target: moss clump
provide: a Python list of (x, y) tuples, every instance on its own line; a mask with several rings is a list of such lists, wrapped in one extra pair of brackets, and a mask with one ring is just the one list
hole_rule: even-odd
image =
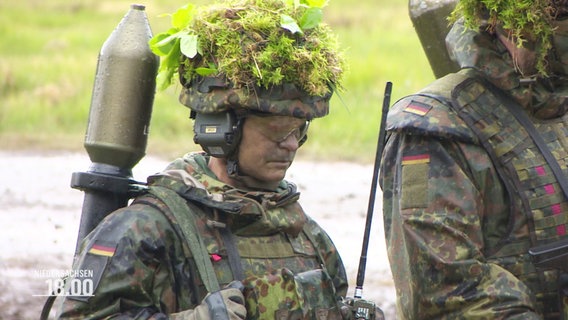
[(537, 54), (537, 69), (540, 75), (547, 75), (546, 57), (552, 46), (553, 20), (566, 15), (566, 0), (459, 0), (450, 19), (454, 21), (463, 16), (466, 26), (475, 30), (485, 27), (491, 31), (498, 26), (510, 32), (510, 37), (518, 47), (524, 47), (533, 48)]
[(188, 5), (172, 15), (173, 28), (164, 33), (157, 35), (149, 42), (155, 53), (163, 57), (158, 80), (162, 88), (170, 85), (179, 67), (182, 83), (189, 83), (203, 76), (225, 77), (235, 89), (256, 86), (267, 88), (284, 83), (293, 83), (311, 95), (318, 96), (327, 94), (330, 90), (341, 87), (341, 78), (344, 68), (344, 60), (338, 49), (338, 43), (327, 25), (322, 22), (322, 8), (325, 3), (320, 0), (302, 1), (264, 0), (230, 0), (199, 7)]

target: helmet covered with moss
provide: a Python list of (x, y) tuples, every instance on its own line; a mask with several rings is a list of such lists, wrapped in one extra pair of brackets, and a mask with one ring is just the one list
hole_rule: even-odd
[(150, 42), (151, 49), (162, 58), (158, 76), (158, 86), (163, 89), (171, 84), (176, 75), (183, 86), (179, 101), (197, 113), (217, 113), (232, 109), (249, 110), (309, 119), (325, 116), (328, 112), (330, 99), (334, 90), (341, 88), (341, 78), (344, 68), (344, 61), (339, 51), (337, 42), (327, 25), (322, 22), (322, 7), (326, 4), (326, 0), (229, 0), (197, 7), (191, 4), (186, 5), (172, 15), (172, 28), (166, 32), (156, 35)]
[(485, 29), (491, 31), (502, 29), (506, 32), (509, 39), (519, 48), (527, 48), (536, 53), (536, 69), (539, 75), (546, 76), (549, 68), (547, 58), (552, 48), (552, 40), (555, 29), (555, 21), (561, 20), (568, 17), (568, 0), (562, 0), (459, 0), (450, 18), (454, 21), (463, 16), (465, 26), (474, 30)]

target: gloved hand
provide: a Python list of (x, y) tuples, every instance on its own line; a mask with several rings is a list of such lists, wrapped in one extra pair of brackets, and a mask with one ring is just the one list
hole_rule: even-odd
[(347, 297), (340, 304), (341, 313), (344, 319), (349, 320), (384, 320), (384, 313), (375, 303), (371, 301), (358, 298), (351, 298)]
[(244, 297), (242, 292), (244, 288), (243, 284), (239, 281), (233, 281), (226, 287), (216, 292), (210, 293), (204, 298), (200, 304), (193, 309), (170, 315), (170, 319), (177, 320), (245, 320), (247, 312), (244, 303)]

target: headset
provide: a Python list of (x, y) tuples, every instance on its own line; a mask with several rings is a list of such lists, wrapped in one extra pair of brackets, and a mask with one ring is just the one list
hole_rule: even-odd
[(200, 145), (205, 152), (214, 157), (221, 158), (227, 158), (233, 155), (237, 148), (240, 141), (241, 133), (241, 125), (244, 118), (238, 118), (233, 111), (228, 111), (217, 113), (201, 113), (191, 112), (190, 118), (194, 119), (194, 142)]

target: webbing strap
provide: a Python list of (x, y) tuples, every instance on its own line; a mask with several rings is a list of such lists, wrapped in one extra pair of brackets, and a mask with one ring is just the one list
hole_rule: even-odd
[(234, 235), (229, 228), (230, 227), (225, 227), (219, 228), (219, 232), (223, 240), (227, 254), (228, 259), (231, 270), (233, 274), (233, 280), (244, 280), (245, 276), (244, 270), (242, 264), (240, 255), (236, 244), (236, 240)]
[(174, 191), (167, 188), (156, 186), (150, 186), (149, 192), (165, 203), (177, 221), (184, 235), (188, 245), (192, 253), (199, 273), (204, 285), (208, 292), (215, 292), (220, 290), (220, 286), (216, 277), (212, 263), (205, 245), (200, 237), (198, 237), (198, 231), (193, 218), (195, 217), (183, 198)]
[(500, 97), (504, 103), (504, 105), (509, 111), (526, 130), (545, 159), (551, 170), (556, 178), (559, 185), (562, 190), (566, 200), (568, 200), (568, 180), (564, 175), (560, 166), (534, 125), (522, 110), (522, 108), (508, 96), (498, 90), (491, 90), (495, 95)]

